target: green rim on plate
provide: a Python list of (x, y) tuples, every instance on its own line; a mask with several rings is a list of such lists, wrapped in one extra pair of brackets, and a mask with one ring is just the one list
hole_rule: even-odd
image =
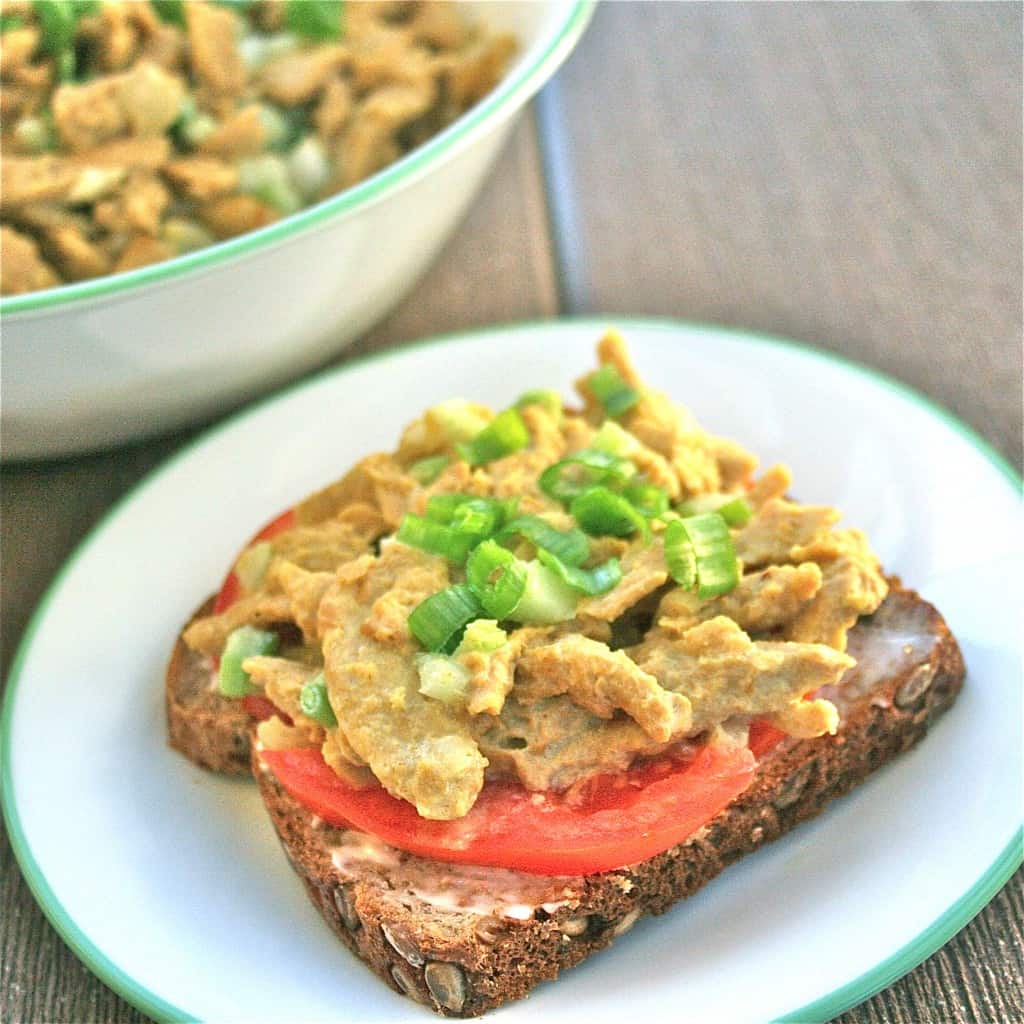
[(423, 170), (454, 152), (496, 115), (510, 110), (542, 84), (550, 68), (558, 65), (575, 44), (586, 27), (596, 6), (596, 0), (577, 0), (567, 10), (564, 21), (532, 63), (513, 69), (488, 95), (448, 127), (400, 159), (359, 184), (270, 225), (208, 247), (141, 268), (19, 296), (0, 299), (0, 314), (5, 316), (48, 309), (67, 304), (127, 292), (146, 285), (228, 263), (268, 245), (291, 238), (361, 206), (367, 206), (416, 177)]
[[(397, 354), (390, 350), (364, 356), (299, 382), (257, 402), (208, 429), (140, 481), (108, 510), (65, 562), (45, 592), (20, 641), (8, 679), (0, 722), (0, 789), (4, 818), (14, 852), (28, 885), (47, 918), (71, 949), (102, 981), (139, 1010), (161, 1022), (193, 1021), (191, 1016), (157, 996), (124, 972), (88, 938), (63, 907), (33, 856), (15, 804), (10, 761), (10, 736), (17, 690), (22, 669), (37, 632), (65, 577), (119, 512), (138, 494), (207, 441), (259, 412), (266, 405), (318, 382), (342, 377), (354, 369)], [(1024, 827), (1020, 827), (982, 875), (921, 933), (895, 953), (855, 979), (810, 1004), (777, 1018), (778, 1024), (826, 1021), (888, 986), (922, 962), (963, 928), (996, 894), (1024, 860)], [(910, 400), (951, 428), (988, 460), (1019, 494), (1023, 481), (1006, 459), (962, 421), (927, 397), (887, 375), (811, 345), (747, 331), (668, 319), (610, 315), (602, 317), (564, 318), (558, 321), (533, 321), (442, 335), (406, 346), (401, 351), (477, 339), (502, 330), (547, 331), (560, 322), (602, 331), (614, 323), (628, 333), (632, 327), (670, 331), (688, 330), (798, 352), (819, 361), (840, 366)]]

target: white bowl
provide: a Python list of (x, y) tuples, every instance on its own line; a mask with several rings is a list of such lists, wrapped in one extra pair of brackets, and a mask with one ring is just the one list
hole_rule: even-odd
[(484, 100), (435, 137), (383, 171), (351, 189), (267, 227), (211, 247), (138, 270), (2, 300), (2, 447), (6, 459), (39, 458), (94, 449), (194, 422), (320, 364), (376, 322), (400, 300), (437, 253), (476, 194), (522, 108), (571, 52), (593, 12), (593, 0), (516, 0), (465, 5), (492, 29), (512, 31), (520, 42), (519, 55), (505, 77)]

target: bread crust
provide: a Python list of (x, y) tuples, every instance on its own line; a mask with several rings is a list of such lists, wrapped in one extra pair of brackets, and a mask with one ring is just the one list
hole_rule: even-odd
[[(208, 660), (189, 650), (179, 634), (167, 668), (165, 680), (165, 700), (169, 745), (200, 766), (219, 773), (245, 775), (250, 774), (250, 717), (237, 701), (226, 699), (211, 687), (212, 667)], [(192, 619), (211, 613), (214, 598), (210, 597), (193, 615)]]
[[(388, 882), (388, 865), (341, 871), (331, 854), (345, 833), (325, 825), (287, 794), (253, 751), (253, 770), (285, 852), (316, 906), (343, 943), (393, 988), (445, 1016), (472, 1017), (527, 994), (532, 988), (608, 945), (646, 914), (660, 914), (697, 890), (734, 861), (820, 813), (824, 807), (924, 736), (933, 720), (951, 706), (963, 683), (964, 665), (958, 645), (937, 610), (896, 580), (881, 609), (851, 632), (851, 646), (872, 641), (871, 630), (887, 630), (898, 639), (909, 625), (931, 643), (917, 655), (893, 653), (893, 670), (873, 679), (885, 665), (860, 665), (841, 696), (843, 717), (838, 735), (802, 741), (786, 740), (764, 757), (750, 787), (689, 840), (638, 865), (571, 881), (572, 898), (546, 908), (538, 905), (525, 920), (448, 908), (404, 892), (399, 900)], [(404, 869), (443, 875), (450, 866), (397, 852)]]

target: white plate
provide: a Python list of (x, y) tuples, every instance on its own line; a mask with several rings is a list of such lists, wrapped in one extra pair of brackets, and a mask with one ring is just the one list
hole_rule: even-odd
[[(394, 994), (342, 948), (323, 924), (285, 861), (251, 784), (218, 778), (193, 767), (165, 746), (161, 674), (176, 631), (199, 601), (215, 588), (241, 537), (369, 451), (390, 447), (402, 425), (426, 405), (459, 393), (502, 406), (531, 386), (568, 385), (587, 366), (603, 323), (574, 321), (493, 329), (387, 355), (319, 376), (228, 421), (172, 460), (118, 505), (70, 560), (35, 615), (12, 671), (3, 715), (3, 796), (9, 831), (26, 877), (53, 924), (89, 967), (126, 998), (156, 1019), (427, 1021), (429, 1013)], [(922, 746), (882, 771), (818, 819), (737, 865), (662, 919), (645, 921), (604, 953), (494, 1015), (504, 1021), (664, 1019), (731, 1021), (828, 1018), (893, 980), (936, 949), (985, 904), (1021, 860), (1021, 693), (1018, 654), (1022, 525), (1015, 476), (966, 428), (899, 385), (810, 349), (707, 327), (648, 321), (619, 321), (648, 380), (685, 402), (709, 428), (741, 440), (770, 462), (789, 461), (803, 499), (834, 503), (871, 535), (886, 565), (938, 605), (959, 637), (970, 672), (963, 695)]]

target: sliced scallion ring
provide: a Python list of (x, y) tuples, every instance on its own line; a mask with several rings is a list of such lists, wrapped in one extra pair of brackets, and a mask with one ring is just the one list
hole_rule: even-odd
[(576, 497), (570, 507), (570, 511), (583, 531), (593, 536), (606, 536), (627, 537), (639, 531), (649, 540), (650, 528), (646, 520), (627, 499), (603, 486), (594, 486)]
[(529, 444), (530, 434), (519, 412), (515, 409), (507, 409), (496, 416), (488, 425), (469, 441), (456, 446), (459, 455), (472, 466), (488, 463), (525, 448)]
[(542, 548), (537, 551), (537, 558), (542, 564), (556, 573), (562, 581), (577, 591), (588, 596), (595, 596), (603, 594), (614, 588), (622, 578), (622, 572), (618, 559), (612, 558), (600, 565), (587, 569), (566, 564), (549, 551)]
[(481, 616), (483, 609), (468, 584), (455, 584), (426, 598), (409, 614), (408, 625), (411, 633), (427, 651), (434, 652), (451, 653), (458, 645), (464, 629), (468, 623)]
[(472, 553), (467, 564), (467, 579), (472, 590), (480, 604), (489, 615), (497, 620), (505, 619), (515, 611), (525, 591), (527, 578), (527, 564), (493, 540), (487, 540), (480, 544)]
[(527, 564), (526, 585), (521, 599), (510, 617), (521, 623), (548, 624), (570, 620), (575, 617), (578, 600), (578, 593), (560, 578), (557, 572), (536, 560)]
[(278, 645), (278, 637), (274, 632), (260, 629), (250, 625), (244, 625), (232, 631), (228, 636), (220, 660), (218, 672), (218, 680), (220, 692), (224, 697), (239, 698), (254, 692), (249, 675), (243, 668), (243, 662), (250, 657), (272, 654), (276, 652)]
[(515, 518), (505, 525), (496, 538), (500, 541), (513, 536), (521, 536), (537, 548), (549, 551), (565, 564), (573, 566), (580, 565), (585, 561), (589, 553), (589, 543), (586, 536), (579, 529), (571, 528), (562, 532), (538, 516), (527, 515)]
[(753, 515), (753, 510), (745, 498), (738, 497), (721, 506), (716, 510), (730, 527), (739, 527), (745, 525)]
[(683, 589), (692, 590), (697, 584), (697, 569), (696, 556), (692, 544), (680, 519), (673, 519), (666, 526), (663, 537), (665, 560), (672, 579)]
[(664, 514), (669, 509), (669, 498), (667, 492), (653, 484), (640, 483), (629, 486), (624, 492), (624, 496), (640, 513), (648, 518), (656, 518)]
[(640, 392), (627, 383), (616, 368), (610, 364), (605, 364), (587, 378), (587, 387), (602, 406), (609, 417), (618, 417), (634, 406), (641, 398)]
[(679, 520), (692, 544), (696, 558), (698, 596), (702, 599), (719, 595), (731, 591), (739, 581), (739, 568), (735, 550), (728, 526), (719, 513), (712, 512)]
[(735, 497), (718, 493), (695, 496), (679, 505), (678, 511), (684, 516), (692, 516), (712, 512), (718, 512), (730, 527), (737, 527), (745, 525), (753, 515), (753, 511), (746, 499), (741, 496)]
[(407, 514), (403, 519), (395, 538), (405, 544), (443, 557), (456, 564), (464, 563), (470, 552), (483, 537), (479, 534), (460, 532), (451, 526), (440, 523), (412, 514)]
[(287, 0), (285, 7), (285, 20), (287, 28), (296, 34), (308, 39), (319, 41), (335, 40), (341, 36), (343, 28), (343, 4), (336, 0)]
[(324, 673), (320, 672), (302, 686), (299, 697), (300, 708), (305, 715), (326, 728), (336, 728), (338, 724), (337, 719), (330, 705), (328, 698)]
[(563, 459), (544, 470), (539, 479), (539, 487), (547, 495), (567, 505), (575, 498), (590, 488), (599, 484), (614, 487), (624, 486), (636, 474), (636, 467), (632, 462), (606, 451), (583, 449)]
[(445, 455), (427, 456), (411, 464), (409, 468), (409, 473), (419, 484), (426, 486), (434, 482), (448, 465), (450, 461), (449, 457)]
[(665, 547), (666, 561), (673, 578), (683, 587), (691, 589), (696, 585), (698, 597), (704, 599), (730, 592), (739, 582), (739, 564), (728, 525), (718, 512), (708, 512), (703, 514), (670, 521), (665, 530)]

